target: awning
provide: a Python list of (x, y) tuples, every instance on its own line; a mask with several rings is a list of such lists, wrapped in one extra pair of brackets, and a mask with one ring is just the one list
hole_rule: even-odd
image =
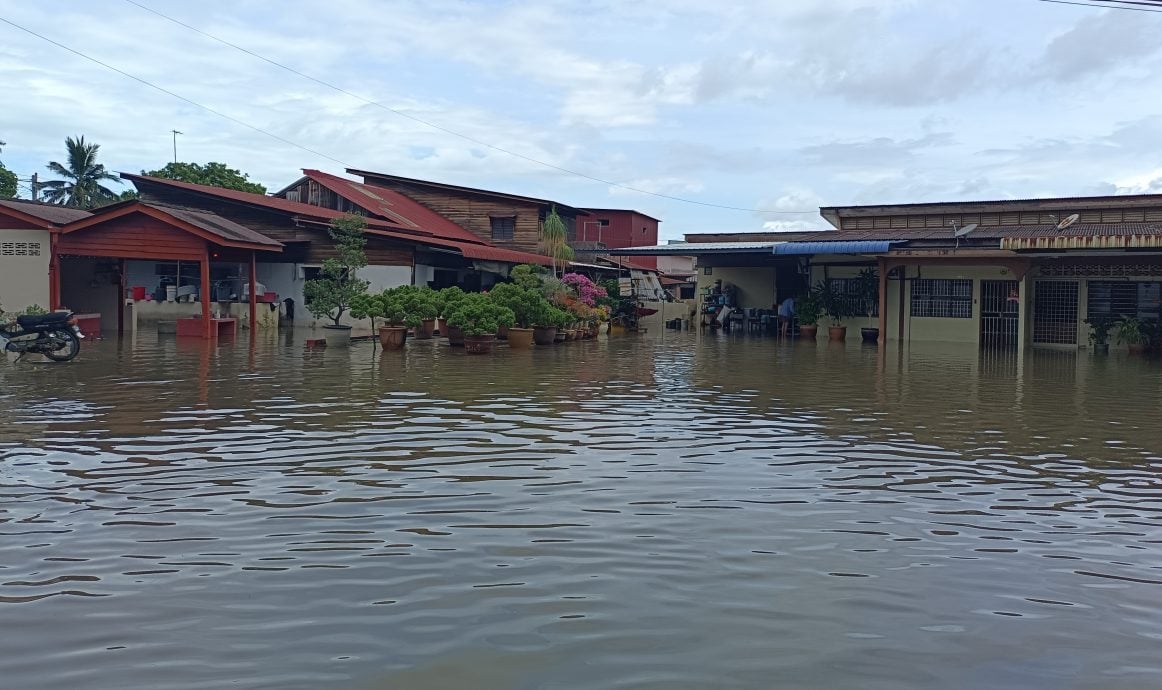
[(775, 245), (772, 252), (776, 255), (848, 254), (878, 254), (887, 253), (893, 244), (898, 242), (887, 240), (863, 240), (861, 241), (824, 241), (802, 242), (787, 242)]

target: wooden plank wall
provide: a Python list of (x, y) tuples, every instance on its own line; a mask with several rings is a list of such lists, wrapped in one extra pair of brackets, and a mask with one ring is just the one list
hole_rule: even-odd
[(204, 254), (206, 243), (201, 238), (175, 228), (161, 221), (139, 213), (135, 213), (71, 233), (61, 235), (58, 240), (58, 253), (66, 255), (91, 256), (160, 260), (200, 260)]

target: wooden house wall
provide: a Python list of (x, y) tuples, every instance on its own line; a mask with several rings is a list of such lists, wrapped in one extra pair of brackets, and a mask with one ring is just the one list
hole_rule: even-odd
[(200, 260), (204, 255), (206, 243), (203, 239), (175, 228), (161, 221), (139, 213), (134, 213), (104, 223), (61, 235), (58, 241), (58, 253), (65, 255), (90, 256), (164, 260)]

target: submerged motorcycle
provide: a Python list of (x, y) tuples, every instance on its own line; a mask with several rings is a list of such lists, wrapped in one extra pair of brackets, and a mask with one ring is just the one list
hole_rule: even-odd
[(0, 326), (0, 349), (19, 354), (41, 354), (51, 360), (58, 362), (66, 362), (75, 358), (80, 351), (80, 341), (84, 338), (71, 311), (58, 311), (43, 315), (17, 316), (16, 324), (5, 328)]

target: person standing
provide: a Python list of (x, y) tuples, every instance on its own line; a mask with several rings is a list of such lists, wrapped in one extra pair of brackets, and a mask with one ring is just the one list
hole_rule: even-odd
[(789, 296), (778, 306), (779, 333), (780, 337), (789, 335), (791, 324), (795, 315), (795, 302), (794, 297)]

